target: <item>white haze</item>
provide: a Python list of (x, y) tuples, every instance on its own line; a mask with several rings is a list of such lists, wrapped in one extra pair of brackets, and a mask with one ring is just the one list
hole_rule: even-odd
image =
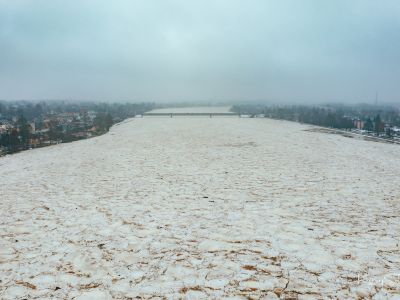
[(62, 1), (58, 0), (12, 1), (0, 0), (0, 99), (80, 99), (110, 101), (122, 100), (135, 101), (190, 101), (241, 100), (313, 102), (332, 101), (373, 101), (376, 91), (382, 101), (398, 102), (400, 69), (400, 2), (396, 0), (373, 1), (369, 0), (336, 1), (304, 0), (267, 1), (263, 0), (178, 0)]

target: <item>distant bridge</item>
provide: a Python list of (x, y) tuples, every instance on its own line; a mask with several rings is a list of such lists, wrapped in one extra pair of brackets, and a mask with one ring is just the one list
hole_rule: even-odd
[(159, 116), (167, 117), (171, 117), (171, 118), (175, 116), (177, 117), (182, 116), (206, 116), (211, 118), (215, 116), (235, 116), (240, 117), (242, 116), (238, 113), (231, 112), (221, 113), (176, 113), (154, 113), (148, 112), (150, 113), (145, 113), (141, 116), (143, 117), (150, 116), (156, 117)]

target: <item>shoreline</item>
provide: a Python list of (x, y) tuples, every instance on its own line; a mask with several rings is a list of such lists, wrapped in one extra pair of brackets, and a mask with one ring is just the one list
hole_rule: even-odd
[(312, 126), (315, 126), (315, 128), (307, 129), (305, 131), (313, 132), (317, 132), (324, 133), (341, 135), (341, 136), (349, 138), (356, 138), (361, 140), (368, 141), (379, 142), (389, 144), (400, 145), (400, 141), (392, 140), (363, 134), (339, 129), (323, 127), (313, 125), (309, 124)]
[(74, 143), (75, 142), (87, 140), (98, 137), (102, 136), (110, 132), (111, 128), (127, 122), (136, 117), (131, 117), (114, 124), (106, 131), (101, 133), (90, 136), (91, 137), (82, 138), (74, 140), (57, 142), (58, 141), (52, 141), (51, 140), (49, 144), (42, 144), (38, 146), (29, 148), (27, 149), (17, 151), (10, 153), (0, 154), (0, 158), (2, 157), (6, 157), (6, 156), (19, 154), (27, 151), (45, 148), (62, 144)]
[(343, 137), (352, 138), (357, 138), (361, 140), (368, 141), (379, 142), (389, 144), (400, 145), (400, 140), (397, 141), (375, 136), (367, 135), (366, 135), (352, 131), (342, 130), (344, 129), (333, 128), (320, 126), (312, 124), (298, 122), (298, 121), (287, 120), (285, 119), (280, 119), (265, 117), (254, 117), (257, 118), (267, 118), (273, 120), (275, 120), (291, 122), (304, 125), (310, 126), (313, 128), (306, 129), (303, 131), (316, 132), (342, 135)]

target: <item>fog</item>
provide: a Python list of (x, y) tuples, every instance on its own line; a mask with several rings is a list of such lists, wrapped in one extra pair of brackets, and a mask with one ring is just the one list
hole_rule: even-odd
[(373, 102), (378, 91), (380, 102), (400, 102), (398, 78), (400, 78), (400, 2), (396, 0), (373, 1), (367, 0), (286, 0), (282, 1), (252, 0), (126, 0), (112, 1), (94, 0), (72, 1), (50, 0), (0, 0), (0, 99), (71, 99), (113, 101), (231, 101), (318, 102)]

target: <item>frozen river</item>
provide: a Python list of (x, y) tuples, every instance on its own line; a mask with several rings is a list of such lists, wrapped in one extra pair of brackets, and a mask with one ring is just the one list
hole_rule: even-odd
[[(29, 151), (0, 158), (0, 299), (7, 299), (115, 299), (165, 297), (169, 299), (218, 299), (228, 296), (246, 299), (287, 297), (312, 298), (332, 297), (341, 299), (359, 297), (383, 299), (400, 294), (400, 146), (357, 140), (335, 135), (306, 131), (312, 127), (295, 123), (257, 118), (146, 117), (132, 119), (113, 127), (109, 133), (93, 139)], [(213, 111), (222, 112), (229, 108), (208, 108), (207, 112)]]

